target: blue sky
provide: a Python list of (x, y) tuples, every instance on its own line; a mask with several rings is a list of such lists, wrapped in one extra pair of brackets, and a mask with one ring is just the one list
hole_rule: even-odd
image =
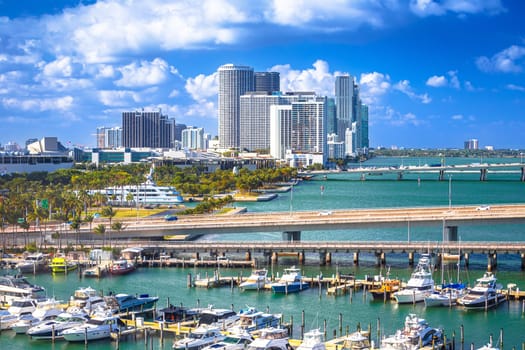
[(38, 1), (0, 0), (0, 144), (14, 141), (21, 144), (30, 137), (56, 136), (66, 144), (94, 146), (96, 127), (121, 125), (121, 111), (159, 108), (179, 123), (202, 127), (213, 135), (217, 135), (217, 67), (227, 63), (250, 65), (257, 71), (280, 71), (282, 91), (312, 90), (322, 95), (333, 96), (335, 75), (351, 73), (360, 85), (362, 100), (370, 106), (370, 147), (462, 148), (465, 140), (477, 137), (481, 147), (525, 148), (525, 3), (521, 0), (327, 0), (216, 0)]

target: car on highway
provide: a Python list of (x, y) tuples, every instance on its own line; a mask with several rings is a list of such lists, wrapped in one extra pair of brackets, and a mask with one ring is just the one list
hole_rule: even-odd
[(169, 214), (164, 216), (165, 221), (176, 221), (178, 219), (177, 216)]
[(332, 211), (322, 211), (318, 213), (318, 216), (325, 216), (332, 215)]
[(479, 211), (484, 211), (492, 209), (491, 208), (491, 207), (487, 205), (483, 205), (479, 206), (475, 209)]

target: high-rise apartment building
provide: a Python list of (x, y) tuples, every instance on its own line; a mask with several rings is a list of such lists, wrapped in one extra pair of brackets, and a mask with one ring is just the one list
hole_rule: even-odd
[(204, 135), (204, 128), (197, 128), (190, 126), (182, 131), (182, 147), (186, 149), (195, 150), (205, 150), (206, 148), (205, 140)]
[(291, 129), (292, 133), (291, 137), (292, 149), (293, 153), (324, 153), (326, 149), (326, 132), (325, 128), (326, 122), (326, 97), (316, 97), (309, 100), (304, 100), (292, 102), (291, 122), (292, 124)]
[(133, 148), (167, 148), (171, 147), (173, 135), (172, 121), (166, 115), (162, 115), (161, 111), (142, 111), (126, 112), (122, 112), (122, 146)]
[(249, 91), (254, 91), (255, 87), (254, 76), (254, 72), (252, 67), (244, 66), (238, 66), (231, 64), (226, 64), (218, 68), (219, 78), (218, 111), (219, 133), (220, 148), (239, 148), (240, 142), (240, 96)]
[(280, 91), (280, 72), (254, 72), (255, 84), (255, 91), (260, 92), (266, 92), (271, 93), (275, 92)]
[(252, 151), (269, 149), (270, 145), (270, 106), (284, 104), (285, 101), (279, 94), (271, 95), (266, 92), (248, 92), (240, 97), (240, 148)]
[(464, 149), (469, 150), (477, 150), (479, 146), (479, 143), (477, 139), (470, 139), (464, 142)]
[(273, 158), (280, 159), (284, 159), (287, 150), (292, 148), (292, 142), (291, 138), (292, 134), (292, 105), (272, 105), (270, 108), (270, 133), (271, 137), (270, 142), (270, 154)]
[(97, 140), (96, 145), (97, 143), (97, 148), (106, 149), (110, 148), (111, 149), (122, 147), (122, 127), (98, 127), (96, 134)]
[(354, 120), (353, 106), (354, 100), (354, 81), (352, 75), (346, 75), (342, 76), (337, 76), (335, 82), (335, 102), (336, 106), (337, 134), (342, 138), (345, 134), (345, 130), (351, 126), (351, 124)]

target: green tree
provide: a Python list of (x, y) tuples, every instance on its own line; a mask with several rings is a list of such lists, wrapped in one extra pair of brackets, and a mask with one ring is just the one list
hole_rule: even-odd
[[(116, 215), (116, 211), (114, 210), (112, 206), (107, 206), (103, 208), (101, 212), (101, 215), (105, 217), (108, 217), (109, 221), (109, 226), (111, 229), (112, 225), (112, 220), (115, 215)], [(112, 245), (111, 234), (111, 230), (108, 230), (108, 235), (109, 245), (110, 249)]]
[(106, 226), (103, 224), (98, 224), (93, 230), (94, 233), (98, 235), (103, 236), (103, 242), (102, 246), (105, 246), (106, 236)]

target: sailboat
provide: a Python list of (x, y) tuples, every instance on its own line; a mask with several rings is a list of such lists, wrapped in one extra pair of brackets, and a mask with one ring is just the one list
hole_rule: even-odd
[[(444, 257), (444, 244), (442, 245), (441, 272), (441, 287), (440, 291), (435, 291), (426, 296), (424, 300), (425, 306), (429, 307), (438, 306), (451, 306), (456, 305), (457, 299), (464, 295), (465, 290), (466, 286), (462, 283), (460, 283), (459, 273), (460, 269), (460, 248), (458, 248), (457, 273), (457, 282), (445, 284), (444, 274), (445, 262)], [(445, 240), (445, 222), (443, 219), (443, 244)]]

